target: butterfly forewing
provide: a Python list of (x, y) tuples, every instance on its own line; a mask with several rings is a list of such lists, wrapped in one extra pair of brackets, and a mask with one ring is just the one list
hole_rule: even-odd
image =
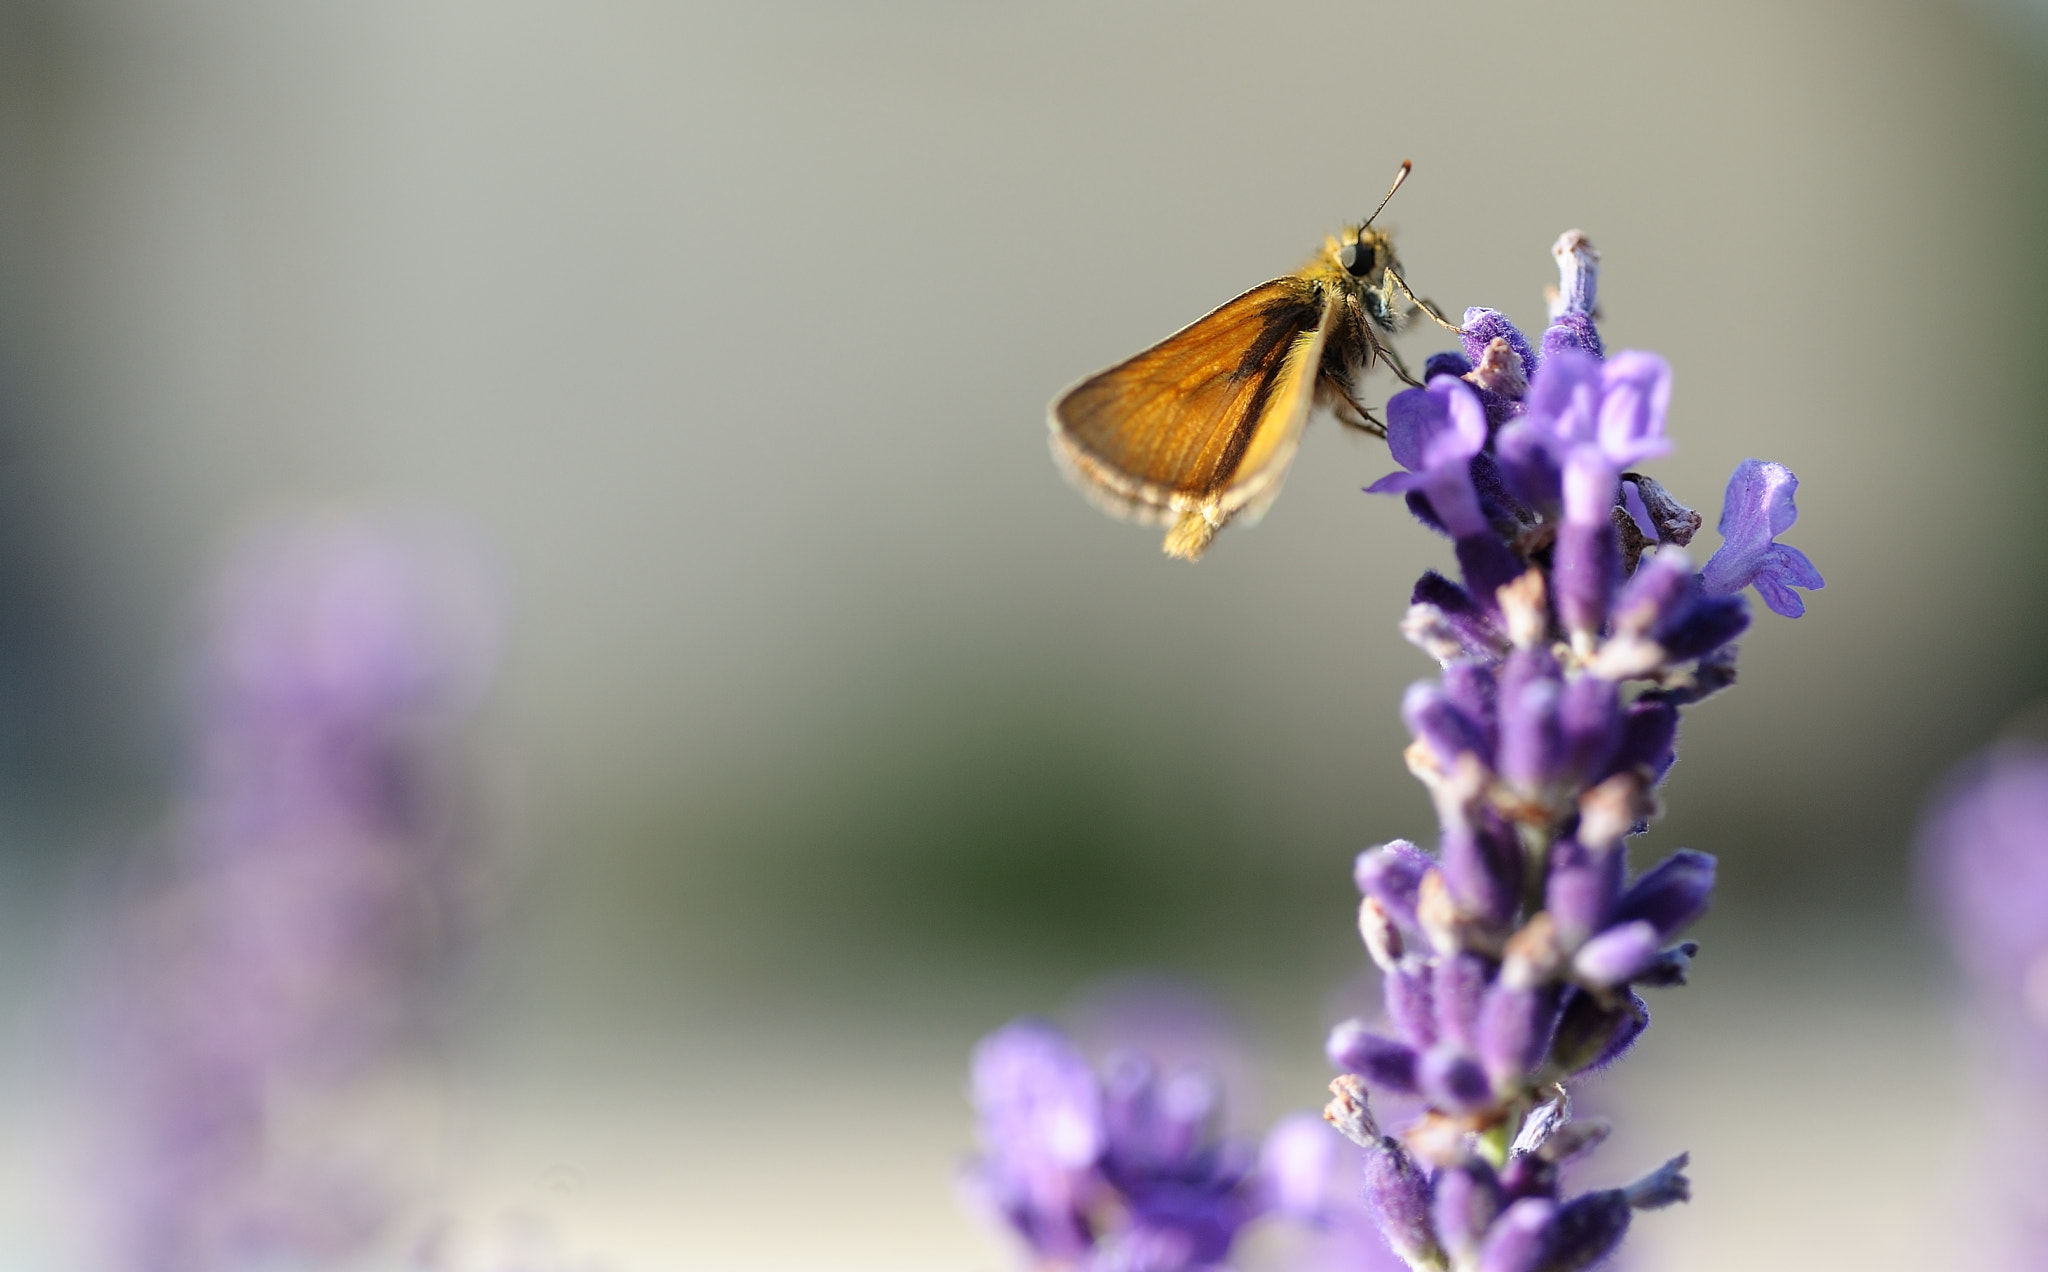
[(1166, 524), (1185, 512), (1201, 512), (1215, 524), (1242, 509), (1257, 514), (1276, 492), (1308, 414), (1334, 307), (1315, 281), (1288, 276), (1254, 288), (1153, 347), (1078, 384), (1054, 402), (1051, 412), (1054, 452), (1072, 481), (1105, 508), (1132, 519)]

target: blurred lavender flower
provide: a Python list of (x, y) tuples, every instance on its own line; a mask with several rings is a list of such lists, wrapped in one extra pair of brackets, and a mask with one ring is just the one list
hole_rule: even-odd
[(2048, 1083), (2048, 746), (2008, 741), (1966, 762), (1938, 794), (1922, 828), (1919, 853), (1923, 887), (1938, 908), (1950, 946), (1967, 977), (1969, 1007), (1989, 1043), (1984, 1075), (1975, 1086), (1985, 1106), (1986, 1141), (1977, 1153), (1981, 1175), (1972, 1191), (1984, 1213), (1968, 1225), (1990, 1248), (1975, 1252), (1980, 1267), (2018, 1271), (2048, 1267)]
[[(1753, 583), (1780, 614), (1803, 609), (1791, 587), (1819, 588), (1820, 577), (1803, 555), (1773, 540), (1792, 524), (1792, 475), (1780, 466), (1746, 461), (1731, 484), (1721, 523), (1726, 542), (1701, 575), (1684, 552), (1702, 519), (1632, 466), (1665, 453), (1670, 367), (1652, 353), (1604, 354), (1594, 321), (1598, 255), (1577, 231), (1556, 245), (1562, 279), (1540, 356), (1497, 310), (1468, 310), (1463, 352), (1431, 358), (1429, 385), (1396, 395), (1387, 406), (1395, 457), (1406, 469), (1370, 489), (1403, 493), (1422, 522), (1454, 539), (1461, 581), (1427, 573), (1416, 586), (1403, 633), (1442, 663), (1441, 678), (1411, 687), (1402, 710), (1414, 738), (1406, 761), (1431, 792), (1442, 831), (1434, 854), (1401, 840), (1368, 850), (1357, 859), (1361, 937), (1385, 979), (1385, 1023), (1348, 1020), (1332, 1031), (1326, 1052), (1341, 1071), (1326, 1118), (1367, 1152), (1367, 1199), (1389, 1246), (1413, 1268), (1485, 1272), (1569, 1272), (1604, 1260), (1622, 1241), (1633, 1213), (1687, 1199), (1682, 1155), (1627, 1188), (1563, 1197), (1559, 1168), (1604, 1138), (1603, 1122), (1571, 1123), (1567, 1083), (1620, 1057), (1649, 1023), (1638, 989), (1683, 984), (1697, 946), (1677, 939), (1706, 909), (1715, 879), (1713, 858), (1684, 849), (1631, 879), (1626, 844), (1657, 810), (1655, 791), (1674, 761), (1679, 710), (1734, 683), (1735, 639), (1750, 621), (1740, 590)], [(1383, 1133), (1369, 1105), (1370, 1092), (1422, 1101), (1422, 1116), (1398, 1135)]]
[(425, 1005), (424, 990), (458, 945), (477, 859), (455, 734), (489, 680), (496, 635), (478, 573), (457, 552), (344, 526), (318, 526), (253, 539), (226, 577), (197, 674), (190, 794), (116, 930), (96, 1026), (110, 1136), (103, 1182), (109, 1267), (126, 1272), (208, 1272), (260, 1266), (312, 1266), (359, 1252), (378, 1232), (394, 1203), (376, 1165), (341, 1147), (353, 1129), (333, 1121), (332, 1096), (375, 1070)]
[(1291, 1219), (1309, 1235), (1308, 1256), (1362, 1272), (1393, 1269), (1356, 1196), (1359, 1159), (1307, 1113), (1280, 1121), (1259, 1145), (1222, 1133), (1221, 1083), (1210, 1065), (1185, 1062), (1165, 1067), (1147, 1052), (1127, 1047), (1114, 1049), (1097, 1069), (1063, 1031), (1042, 1020), (1022, 1019), (987, 1036), (976, 1049), (970, 1082), (982, 1152), (968, 1167), (963, 1185), (975, 1208), (1014, 1232), (1037, 1267), (1093, 1272), (1190, 1272), (1221, 1268), (1246, 1226), (1268, 1216)]

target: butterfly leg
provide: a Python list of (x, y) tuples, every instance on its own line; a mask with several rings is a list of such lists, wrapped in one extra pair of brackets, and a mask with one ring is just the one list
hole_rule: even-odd
[(1374, 336), (1373, 346), (1376, 353), (1405, 384), (1414, 388), (1424, 387), (1422, 383), (1412, 375), (1399, 355), (1388, 345), (1381, 342)]
[(1333, 376), (1324, 376), (1323, 382), (1336, 400), (1331, 403), (1333, 416), (1340, 425), (1382, 438), (1386, 437), (1386, 426), (1366, 407), (1357, 401), (1347, 388)]
[(1432, 303), (1416, 296), (1405, 282), (1392, 267), (1388, 267), (1385, 272), (1386, 277), (1398, 286), (1401, 292), (1420, 310), (1442, 327), (1456, 334), (1463, 334), (1462, 328), (1447, 321)]

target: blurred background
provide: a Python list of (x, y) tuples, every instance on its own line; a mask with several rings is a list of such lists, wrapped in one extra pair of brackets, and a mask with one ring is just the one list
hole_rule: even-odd
[[(2048, 10), (1986, 0), (1460, 7), (1415, 3), (937, 5), (9, 0), (0, 6), (0, 954), (0, 1267), (93, 1267), (82, 1136), (96, 1099), (69, 1058), (80, 897), (160, 825), (177, 793), (201, 598), (249, 528), (310, 513), (445, 520), (485, 547), (507, 598), (503, 668), (472, 732), (500, 841), (494, 918), (445, 1001), (422, 1175), (436, 1208), (475, 1224), (512, 1224), (602, 1268), (1007, 1268), (1011, 1252), (959, 1210), (951, 1177), (971, 1138), (962, 1076), (973, 1039), (1021, 1011), (1056, 1012), (1101, 975), (1140, 966), (1204, 985), (1237, 1014), (1264, 1065), (1262, 1116), (1320, 1104), (1332, 1001), (1362, 970), (1348, 865), (1364, 845), (1432, 830), (1426, 798), (1401, 767), (1400, 692), (1433, 668), (1395, 633), (1413, 578), (1448, 555), (1393, 502), (1359, 494), (1390, 466), (1382, 445), (1315, 425), (1276, 510), (1187, 569), (1068, 491), (1045, 455), (1043, 406), (1056, 390), (1282, 271), (1372, 205), (1404, 156), (1416, 172), (1386, 214), (1414, 285), (1452, 312), (1483, 303), (1538, 326), (1554, 236), (1577, 225), (1600, 247), (1608, 347), (1656, 349), (1675, 365), (1674, 454), (1653, 474), (1712, 519), (1733, 464), (1754, 454), (1801, 475), (1799, 545), (1829, 579), (1798, 623), (1759, 615), (1736, 691), (1695, 710), (1648, 852), (1690, 845), (1721, 854), (1723, 889), (1697, 972), (1616, 1082), (1627, 1134), (1602, 1156), (1619, 1177), (1691, 1148), (1697, 1200), (1638, 1227), (1637, 1267), (1925, 1267), (1934, 1256), (1973, 1116), (1941, 958), (1909, 891), (1912, 828), (1938, 775), (2012, 723), (2048, 684), (2042, 561), (2048, 423), (2033, 313), (2048, 273)], [(1443, 343), (1423, 328), (1403, 344), (1414, 362)]]

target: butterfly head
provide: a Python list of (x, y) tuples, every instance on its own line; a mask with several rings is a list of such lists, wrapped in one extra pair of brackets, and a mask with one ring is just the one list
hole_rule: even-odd
[(1347, 235), (1336, 247), (1336, 262), (1350, 277), (1375, 284), (1392, 260), (1391, 236), (1385, 231), (1362, 227), (1355, 232)]

